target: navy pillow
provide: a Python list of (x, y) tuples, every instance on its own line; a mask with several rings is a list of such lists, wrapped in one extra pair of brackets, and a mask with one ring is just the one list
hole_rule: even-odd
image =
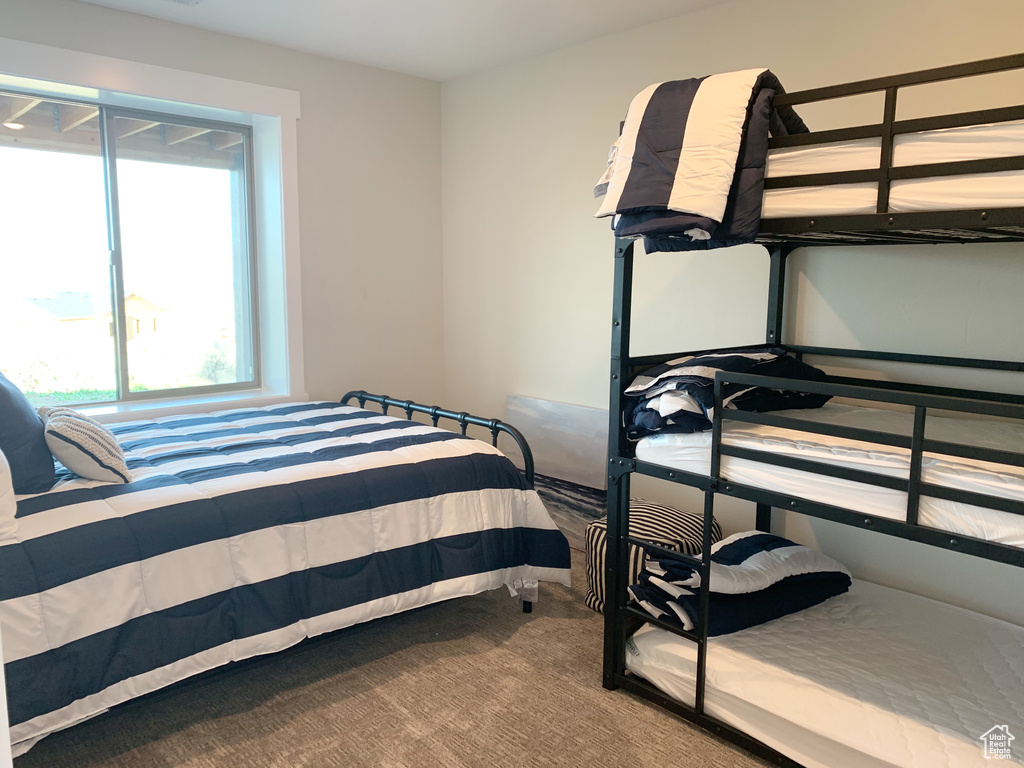
[(18, 494), (47, 492), (55, 484), (55, 469), (53, 457), (45, 441), (45, 431), (43, 421), (21, 391), (0, 372), (0, 448), (10, 464), (14, 490)]

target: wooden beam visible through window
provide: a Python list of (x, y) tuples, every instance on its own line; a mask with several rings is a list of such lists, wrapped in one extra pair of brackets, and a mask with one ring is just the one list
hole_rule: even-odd
[(66, 133), (96, 117), (99, 113), (99, 107), (80, 105), (58, 104), (58, 124), (61, 133)]
[(11, 96), (2, 96), (0, 99), (0, 123), (4, 123), (13, 122), (30, 111), (41, 103), (42, 99), (23, 98)]
[(202, 135), (209, 133), (211, 129), (188, 126), (164, 125), (164, 142), (166, 146), (172, 146)]
[(132, 119), (128, 118), (120, 118), (116, 121), (118, 126), (117, 137), (118, 139), (130, 137), (160, 125), (159, 122)]
[(216, 131), (211, 134), (211, 148), (214, 150), (225, 150), (241, 144), (243, 139), (242, 134), (231, 132)]

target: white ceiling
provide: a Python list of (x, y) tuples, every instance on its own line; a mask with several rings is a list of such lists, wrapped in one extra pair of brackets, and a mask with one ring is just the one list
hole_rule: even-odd
[(83, 0), (91, 3), (283, 46), (437, 80), (446, 80), (622, 30), (633, 28), (726, 1), (722, 0), (200, 0), (192, 6), (193, 0)]

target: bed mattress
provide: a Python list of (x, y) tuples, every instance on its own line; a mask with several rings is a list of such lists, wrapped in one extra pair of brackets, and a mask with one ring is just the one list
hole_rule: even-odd
[(492, 445), (441, 429), (334, 403), (299, 403), (110, 425), (126, 453), (132, 483), (117, 486), (79, 479), (64, 470), (55, 488), (44, 494), (18, 497), (16, 541), (0, 544), (0, 611), (12, 741), (18, 754), (42, 736), (97, 714), (118, 703), (229, 662), (285, 648), (311, 636), (427, 604), (531, 579), (569, 583), (569, 546), (520, 472)]
[[(813, 608), (750, 629), (711, 639), (707, 665), (706, 712), (745, 732), (809, 768), (982, 768), (995, 762), (985, 757), (983, 736), (996, 726), (1008, 727), (1011, 734), (1024, 733), (1024, 628), (931, 600), (857, 580), (849, 592)], [(693, 706), (696, 646), (667, 631), (646, 624), (627, 643), (626, 667), (681, 702)], [(1004, 764), (1021, 765), (1024, 751), (1018, 747)]]
[[(1024, 170), (992, 173), (902, 180), (894, 180), (890, 187), (890, 212), (1024, 206)], [(1024, 120), (1000, 123), (897, 135), (894, 140), (893, 166), (901, 166), (1024, 155)], [(877, 183), (869, 182), (766, 190), (761, 218), (875, 213), (877, 198)], [(769, 150), (766, 178), (774, 178), (797, 175), (870, 169), (879, 167), (881, 140), (876, 138), (773, 150)]]
[[(721, 470), (722, 477), (739, 483), (886, 518), (906, 520), (907, 492), (859, 483), (723, 455)], [(752, 424), (726, 422), (723, 440), (726, 444), (909, 479), (910, 453), (904, 449)], [(921, 525), (1024, 548), (1024, 516), (922, 495), (919, 505), (919, 521)], [(927, 453), (922, 462), (922, 480), (937, 485), (1024, 501), (1024, 468)], [(928, 416), (927, 438), (1024, 453), (1024, 424)], [(705, 475), (710, 473), (711, 432), (685, 434), (663, 433), (641, 439), (635, 448), (638, 460)], [(910, 413), (831, 403), (819, 409), (783, 411), (777, 413), (811, 421), (863, 428), (904, 435), (911, 435), (913, 417)]]

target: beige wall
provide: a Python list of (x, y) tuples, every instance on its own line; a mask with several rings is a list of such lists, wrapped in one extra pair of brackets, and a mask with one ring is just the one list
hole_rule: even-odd
[(360, 388), (433, 401), (440, 397), (441, 373), (440, 85), (435, 82), (307, 54), (69, 0), (0, 0), (0, 36), (299, 91), (302, 114), (298, 127), (299, 179), (305, 382), (308, 393), (315, 398), (338, 397), (348, 389)]
[[(770, 66), (789, 91), (1020, 52), (1024, 5), (1018, 1), (871, 0), (843, 3), (814, 0), (740, 0), (443, 84), (443, 176), (446, 398), (481, 413), (499, 412), (510, 393), (591, 406), (606, 407), (612, 279), (612, 239), (607, 220), (592, 219), (597, 205), (590, 194), (631, 97), (649, 83), (756, 66)], [(981, 248), (957, 246), (803, 251), (792, 256), (790, 307), (804, 322), (798, 341), (914, 351), (1024, 359), (1024, 261), (1020, 245)], [(634, 310), (637, 326), (634, 353), (676, 351), (763, 340), (767, 261), (761, 248), (749, 246), (728, 253), (638, 257)], [(817, 521), (786, 520), (786, 530), (801, 539), (815, 541), (864, 575), (1024, 622), (1024, 605), (1016, 597), (1024, 586), (1021, 570), (951, 555)], [(689, 505), (700, 503), (692, 494), (640, 481), (636, 487), (648, 496), (681, 496)], [(745, 507), (723, 505), (723, 520), (732, 531), (752, 524)], [(806, 115), (817, 127), (846, 115), (845, 106)]]

